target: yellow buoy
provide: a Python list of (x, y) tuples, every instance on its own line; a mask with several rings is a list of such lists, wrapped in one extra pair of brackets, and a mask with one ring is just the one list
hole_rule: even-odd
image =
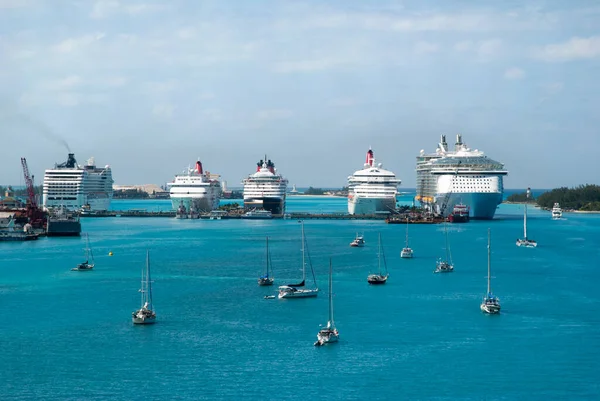
[(111, 250), (108, 255), (111, 256), (113, 256), (113, 252)]

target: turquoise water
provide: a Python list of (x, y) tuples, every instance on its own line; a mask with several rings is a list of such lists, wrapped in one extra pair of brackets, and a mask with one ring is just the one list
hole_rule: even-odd
[[(599, 304), (600, 216), (568, 214), (560, 221), (550, 221), (550, 213), (530, 208), (529, 235), (540, 243), (537, 249), (517, 249), (514, 241), (522, 235), (521, 205), (502, 205), (494, 221), (449, 226), (455, 273), (434, 275), (435, 259), (443, 254), (443, 226), (410, 225), (411, 246), (416, 250), (413, 261), (399, 258), (406, 227), (377, 221), (305, 221), (307, 241), (321, 294), (315, 299), (290, 300), (262, 299), (277, 288), (257, 287), (256, 280), (264, 265), (264, 237), (269, 235), (276, 285), (300, 279), (300, 226), (297, 221), (180, 220), (165, 218), (89, 218), (81, 220), (97, 259), (93, 272), (70, 272), (83, 256), (84, 238), (45, 238), (29, 243), (0, 243), (0, 399), (80, 400), (85, 399), (249, 399), (395, 399), (428, 400), (598, 399), (599, 390), (600, 330)], [(139, 304), (139, 279), (147, 248), (150, 252), (158, 324), (146, 327), (132, 327), (130, 314)], [(327, 320), (327, 273), (329, 257), (333, 259), (335, 316), (341, 337), (338, 345), (313, 348), (319, 326)], [(486, 228), (492, 228), (494, 290), (503, 302), (501, 316), (483, 316), (478, 307), (486, 288)], [(377, 234), (381, 232), (390, 278), (386, 286), (368, 286), (365, 276), (376, 269)], [(345, 199), (298, 200), (297, 209), (333, 211), (345, 206)], [(362, 250), (347, 246), (357, 232), (364, 233), (367, 244)], [(160, 207), (162, 201), (144, 201), (150, 207)]]

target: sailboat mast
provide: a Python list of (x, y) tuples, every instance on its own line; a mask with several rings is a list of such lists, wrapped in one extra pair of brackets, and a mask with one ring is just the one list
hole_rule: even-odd
[[(141, 287), (140, 291), (141, 295), (141, 307), (143, 307), (145, 302), (145, 290), (146, 292), (145, 283), (146, 267), (142, 267), (141, 282)], [(148, 259), (148, 250), (147, 252), (147, 261)], [(148, 263), (146, 260), (146, 264)]]
[(406, 223), (406, 246), (408, 249), (408, 218), (407, 216)]
[(269, 244), (268, 235), (266, 238), (266, 276), (268, 279), (269, 275)]
[(378, 274), (381, 275), (381, 235), (379, 232), (378, 237)]
[(333, 317), (333, 313), (332, 292), (332, 262), (330, 257), (329, 276), (329, 319), (328, 319), (331, 326), (333, 327), (334, 323)]
[(146, 284), (147, 296), (146, 298), (148, 303), (148, 307), (151, 311), (152, 309), (152, 296), (151, 283), (150, 268), (149, 255), (149, 251), (147, 251), (147, 266), (146, 279), (147, 283)]
[(304, 283), (305, 279), (305, 244), (304, 229), (303, 220), (301, 223), (301, 229), (302, 235), (301, 233), (302, 241), (302, 269), (303, 273), (302, 280)]
[(488, 230), (488, 269), (487, 290), (487, 294), (491, 294), (491, 231), (489, 227)]
[(449, 262), (449, 254), (448, 239), (447, 224), (448, 223), (444, 222), (445, 240), (446, 257), (446, 261)]

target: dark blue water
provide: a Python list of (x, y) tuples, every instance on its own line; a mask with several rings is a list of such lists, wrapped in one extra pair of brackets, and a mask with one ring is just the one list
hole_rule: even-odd
[[(530, 209), (529, 236), (540, 243), (537, 249), (517, 249), (514, 241), (522, 235), (521, 205), (502, 205), (494, 221), (449, 226), (455, 273), (434, 275), (435, 259), (443, 254), (443, 226), (412, 225), (409, 232), (416, 259), (404, 261), (398, 257), (404, 241), (405, 226), (375, 221), (306, 221), (305, 226), (308, 245), (321, 293), (317, 299), (290, 300), (262, 299), (277, 288), (257, 287), (256, 280), (264, 265), (264, 237), (269, 236), (277, 285), (300, 278), (300, 225), (295, 221), (193, 221), (162, 218), (89, 218), (82, 221), (96, 256), (96, 269), (91, 272), (70, 272), (83, 256), (84, 238), (46, 238), (28, 243), (0, 243), (0, 399), (80, 400), (85, 399), (249, 399), (395, 399), (430, 400), (597, 399), (599, 394), (600, 318), (597, 309), (600, 304), (600, 216), (565, 214), (565, 220), (551, 221), (549, 212)], [(158, 324), (146, 327), (132, 327), (130, 314), (139, 304), (139, 280), (146, 250), (150, 250)], [(334, 267), (335, 318), (342, 339), (338, 345), (314, 348), (317, 330), (327, 319), (327, 269), (330, 256)], [(478, 307), (486, 288), (486, 228), (492, 228), (494, 290), (503, 302), (501, 316), (483, 316)], [(390, 279), (385, 286), (368, 286), (366, 274), (376, 270), (377, 234), (382, 234)], [(344, 209), (345, 199), (298, 200), (297, 208), (330, 211)], [(356, 232), (364, 233), (368, 245), (361, 249), (348, 247)], [(149, 207), (160, 207), (162, 201), (146, 201)]]

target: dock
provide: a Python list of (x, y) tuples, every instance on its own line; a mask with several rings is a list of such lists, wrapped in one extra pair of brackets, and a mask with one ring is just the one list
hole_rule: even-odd
[[(294, 213), (287, 213), (283, 215), (273, 215), (272, 219), (316, 220), (379, 220), (384, 221), (388, 216), (388, 214), (360, 215), (351, 215), (344, 213), (307, 213), (298, 212)], [(157, 217), (176, 218), (176, 211), (156, 211), (134, 210), (124, 210), (122, 211), (100, 211), (92, 213), (86, 213), (80, 214), (80, 218), (124, 217)], [(242, 219), (241, 213), (229, 213), (216, 216), (209, 213), (205, 213), (191, 219), (212, 220)], [(190, 218), (183, 218), (185, 220)]]

